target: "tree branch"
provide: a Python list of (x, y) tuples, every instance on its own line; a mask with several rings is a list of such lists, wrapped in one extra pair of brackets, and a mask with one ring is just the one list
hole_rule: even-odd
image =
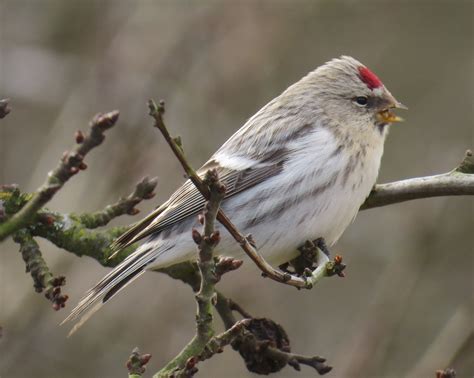
[(39, 293), (43, 292), (45, 289), (45, 297), (53, 303), (53, 309), (57, 311), (65, 306), (68, 296), (61, 294), (61, 288), (65, 283), (65, 277), (63, 276), (53, 277), (45, 261), (42, 256), (39, 246), (27, 230), (20, 230), (14, 236), (14, 241), (20, 245), (20, 251), (26, 264), (26, 271), (30, 273), (33, 279), (35, 291)]
[(192, 235), (195, 242), (198, 246), (198, 259), (197, 263), (199, 270), (201, 279), (199, 292), (195, 296), (198, 307), (196, 319), (196, 334), (186, 347), (182, 351), (154, 376), (155, 378), (162, 377), (168, 377), (172, 375), (176, 377), (184, 376), (184, 370), (194, 369), (194, 365), (190, 359), (198, 357), (203, 351), (214, 334), (214, 330), (212, 326), (213, 318), (213, 303), (215, 300), (215, 291), (214, 287), (218, 280), (216, 273), (216, 268), (213, 256), (213, 252), (220, 239), (219, 232), (214, 229), (214, 224), (220, 204), (225, 194), (225, 187), (219, 182), (216, 171), (208, 171), (205, 178), (204, 183), (209, 189), (210, 196), (205, 208), (204, 215), (203, 236), (195, 229), (193, 229)]
[(133, 246), (125, 249), (112, 259), (108, 259), (110, 252), (109, 246), (113, 240), (127, 230), (127, 227), (114, 227), (104, 231), (90, 230), (79, 221), (75, 219), (74, 215), (64, 214), (49, 211), (44, 213), (42, 212), (38, 214), (45, 221), (36, 223), (30, 227), (32, 236), (41, 237), (51, 242), (58, 247), (74, 254), (79, 257), (86, 256), (90, 257), (94, 259), (104, 266), (114, 267), (137, 248)]
[(145, 177), (137, 184), (133, 192), (129, 196), (122, 198), (115, 203), (107, 206), (104, 210), (93, 213), (87, 213), (75, 216), (86, 228), (91, 229), (107, 225), (111, 220), (124, 214), (135, 215), (139, 213), (139, 210), (135, 206), (145, 199), (152, 199), (155, 195), (153, 192), (157, 184), (157, 178), (151, 178)]
[(0, 224), (0, 241), (27, 225), (33, 220), (34, 216), (46, 203), (50, 201), (57, 191), (61, 189), (66, 182), (80, 170), (84, 170), (88, 166), (82, 161), (90, 150), (102, 143), (105, 138), (104, 132), (115, 125), (119, 115), (119, 111), (114, 111), (109, 113), (96, 115), (91, 122), (89, 134), (84, 136), (81, 132), (76, 132), (76, 140), (77, 144), (71, 151), (64, 154), (57, 167), (49, 173), (46, 182), (37, 190), (29, 201), (15, 214), (4, 222)]
[[(105, 225), (112, 219), (124, 214), (137, 214), (135, 206), (144, 199), (153, 198), (153, 191), (156, 187), (157, 179), (143, 178), (136, 186), (133, 192), (127, 197), (120, 200), (115, 204), (107, 206), (105, 210), (90, 214), (63, 214), (43, 209), (33, 216), (27, 229), (31, 236), (47, 239), (58, 247), (80, 256), (90, 256), (105, 266), (115, 266), (134, 250), (134, 246), (125, 249), (112, 259), (109, 259), (110, 251), (109, 246), (114, 239), (126, 231), (127, 227), (114, 227), (104, 231), (93, 231), (89, 229)], [(21, 192), (16, 186), (1, 186), (0, 191), (0, 212), (6, 216), (16, 213), (32, 196)]]
[(203, 360), (209, 359), (214, 355), (223, 352), (223, 348), (228, 345), (235, 341), (238, 337), (242, 336), (244, 332), (246, 327), (250, 324), (250, 319), (243, 319), (236, 322), (229, 328), (225, 331), (209, 340), (199, 358), (200, 361), (205, 361)]
[(403, 180), (385, 184), (376, 185), (365, 202), (361, 207), (362, 210), (393, 204), (416, 199), (445, 196), (474, 195), (474, 161), (471, 150), (466, 151), (464, 159), (458, 167), (450, 172), (433, 176), (415, 178)]
[[(68, 296), (61, 294), (61, 288), (65, 283), (65, 276), (53, 277), (42, 255), (38, 245), (33, 237), (40, 236), (52, 242), (57, 246), (74, 253), (79, 256), (88, 255), (104, 265), (115, 265), (135, 248), (127, 248), (117, 259), (108, 259), (108, 247), (113, 240), (126, 229), (122, 227), (113, 228), (105, 232), (98, 232), (90, 231), (89, 228), (104, 225), (113, 218), (128, 212), (141, 201), (152, 197), (156, 183), (156, 179), (150, 180), (145, 177), (136, 187), (132, 194), (113, 205), (107, 206), (104, 211), (91, 214), (76, 215), (72, 214), (68, 215), (42, 210), (35, 214), (33, 224), (16, 232), (12, 239), (20, 245), (20, 251), (26, 264), (26, 271), (31, 273), (34, 283), (35, 291), (40, 292), (45, 291), (45, 297), (53, 303), (53, 309), (58, 310), (64, 307)], [(16, 186), (3, 186), (0, 191), (0, 201), (2, 212), (6, 208), (8, 213), (22, 207), (28, 200), (28, 195), (22, 194)]]

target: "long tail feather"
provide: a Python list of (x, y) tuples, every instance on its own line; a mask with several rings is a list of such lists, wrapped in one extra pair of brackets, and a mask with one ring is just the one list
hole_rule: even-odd
[(146, 243), (138, 248), (137, 251), (128, 257), (108, 274), (92, 288), (88, 290), (85, 296), (66, 318), (62, 321), (61, 325), (69, 321), (74, 320), (80, 317), (80, 319), (70, 332), (68, 336), (74, 333), (96, 312), (100, 309), (105, 302), (109, 300), (143, 274), (147, 265), (155, 261), (158, 256), (167, 249), (155, 243)]

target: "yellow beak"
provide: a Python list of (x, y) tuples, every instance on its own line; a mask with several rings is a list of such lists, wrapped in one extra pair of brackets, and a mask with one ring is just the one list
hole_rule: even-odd
[(379, 122), (384, 123), (391, 123), (400, 122), (404, 121), (404, 119), (394, 114), (391, 110), (387, 109), (384, 110), (379, 112), (376, 115)]
[[(402, 122), (405, 120), (392, 112), (390, 108), (387, 108), (377, 113), (377, 120), (383, 123), (389, 123)], [(404, 105), (396, 100), (392, 96), (392, 104), (391, 108), (394, 108), (407, 110), (408, 108)]]

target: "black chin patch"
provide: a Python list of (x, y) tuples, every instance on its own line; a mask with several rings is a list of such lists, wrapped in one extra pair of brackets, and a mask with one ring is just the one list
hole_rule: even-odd
[(381, 135), (382, 134), (383, 134), (385, 127), (388, 126), (388, 123), (377, 123), (376, 126), (378, 129)]

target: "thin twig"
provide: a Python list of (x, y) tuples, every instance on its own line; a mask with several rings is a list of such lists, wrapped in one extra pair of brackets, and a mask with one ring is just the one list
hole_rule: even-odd
[(268, 348), (267, 352), (269, 356), (273, 356), (275, 358), (286, 358), (287, 364), (294, 368), (295, 370), (300, 371), (301, 369), (299, 365), (302, 364), (311, 367), (317, 371), (320, 375), (324, 375), (332, 370), (332, 367), (325, 364), (325, 359), (319, 356), (307, 356), (291, 353), (286, 353), (278, 349), (274, 348)]
[(218, 335), (211, 338), (200, 355), (198, 360), (203, 361), (209, 359), (214, 355), (222, 352), (224, 347), (229, 345), (244, 332), (246, 326), (250, 323), (250, 319), (243, 319), (233, 324), (230, 328)]
[(56, 192), (61, 189), (67, 181), (81, 170), (87, 169), (87, 165), (83, 161), (88, 152), (95, 147), (101, 144), (105, 138), (104, 132), (115, 125), (119, 115), (119, 111), (113, 111), (106, 114), (100, 114), (94, 117), (90, 125), (90, 131), (86, 136), (80, 132), (76, 133), (76, 145), (71, 151), (66, 152), (55, 169), (49, 173), (46, 181), (35, 193), (30, 201), (19, 211), (6, 221), (0, 224), (0, 241), (32, 222), (35, 214), (48, 202), (52, 199)]
[(135, 206), (145, 199), (149, 199), (153, 198), (155, 194), (153, 192), (157, 184), (157, 178), (151, 178), (145, 177), (137, 184), (133, 192), (129, 196), (122, 198), (115, 203), (107, 206), (104, 210), (93, 213), (88, 213), (75, 216), (86, 228), (91, 229), (107, 225), (111, 220), (124, 214), (135, 215), (139, 213), (139, 210)]
[(197, 304), (196, 328), (196, 334), (184, 349), (153, 377), (167, 377), (171, 375), (177, 377), (190, 375), (189, 370), (196, 371), (194, 359), (201, 355), (214, 334), (214, 330), (212, 326), (213, 318), (213, 304), (215, 300), (215, 291), (214, 287), (218, 280), (216, 273), (216, 264), (213, 256), (213, 252), (220, 239), (219, 232), (214, 229), (214, 225), (219, 206), (225, 194), (225, 188), (218, 180), (216, 171), (208, 171), (204, 182), (209, 189), (210, 195), (204, 211), (204, 222), (202, 235), (195, 229), (193, 229), (192, 235), (195, 242), (198, 246), (198, 259), (197, 263), (200, 273), (201, 279), (199, 292), (195, 296)]

